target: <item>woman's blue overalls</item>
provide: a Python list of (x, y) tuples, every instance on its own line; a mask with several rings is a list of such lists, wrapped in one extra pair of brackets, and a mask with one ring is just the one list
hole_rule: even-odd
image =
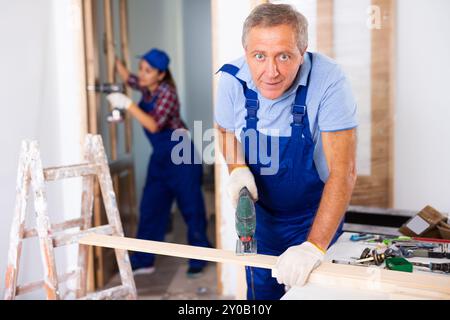
[[(189, 245), (206, 247), (210, 247), (206, 234), (206, 213), (202, 191), (202, 164), (195, 164), (194, 157), (195, 148), (191, 140), (191, 164), (184, 163), (177, 165), (172, 162), (171, 157), (172, 148), (179, 142), (171, 140), (173, 129), (164, 129), (160, 132), (152, 133), (144, 128), (145, 134), (154, 148), (149, 162), (146, 181), (140, 205), (140, 217), (137, 238), (156, 241), (163, 241), (167, 227), (174, 198), (187, 225)], [(136, 252), (131, 257), (133, 269), (154, 266), (154, 255)], [(157, 95), (150, 102), (140, 101), (139, 107), (147, 113), (154, 109)], [(195, 268), (203, 268), (207, 262), (199, 260), (189, 260), (189, 266)]]
[[(257, 241), (258, 253), (278, 256), (291, 246), (298, 245), (306, 241), (321, 199), (324, 185), (318, 174), (314, 161), (314, 145), (308, 119), (306, 101), (313, 62), (313, 55), (308, 52), (311, 62), (311, 67), (306, 86), (299, 86), (292, 109), (292, 132), (290, 137), (274, 137), (263, 134), (257, 130), (259, 102), (257, 93), (249, 88), (244, 81), (236, 77), (240, 69), (233, 65), (224, 65), (220, 71), (226, 72), (237, 78), (242, 85), (246, 101), (246, 108), (247, 112), (246, 125), (241, 134), (241, 142), (244, 147), (247, 164), (255, 178), (259, 198), (255, 205), (257, 222), (255, 237)], [(267, 299), (272, 300), (281, 298), (285, 292), (284, 286), (277, 283), (276, 279), (271, 277), (271, 270), (259, 268), (246, 267), (247, 285), (247, 299)], [(279, 171), (272, 175), (261, 174), (261, 169), (269, 167), (272, 162), (261, 161), (262, 155), (269, 155), (273, 154), (272, 138), (278, 140)], [(342, 222), (332, 242), (336, 241), (342, 231)], [(257, 144), (252, 144), (250, 140), (253, 135), (258, 139)], [(251, 146), (257, 146), (257, 150), (252, 150)], [(257, 134), (249, 134), (252, 129)], [(248, 161), (253, 159), (257, 161)]]

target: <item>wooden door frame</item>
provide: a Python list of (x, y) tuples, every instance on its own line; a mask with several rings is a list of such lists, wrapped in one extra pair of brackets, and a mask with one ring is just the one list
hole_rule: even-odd
[[(380, 28), (372, 28), (371, 33), (371, 107), (371, 172), (369, 176), (359, 175), (356, 184), (351, 201), (351, 205), (367, 206), (385, 208), (392, 208), (394, 199), (393, 192), (394, 162), (393, 135), (394, 131), (393, 114), (395, 97), (394, 96), (395, 70), (395, 14), (396, 0), (372, 0), (371, 5), (379, 8), (381, 12), (381, 23)], [(334, 31), (333, 20), (334, 13), (333, 0), (317, 0), (318, 51), (328, 55), (334, 58)]]
[[(121, 200), (128, 201), (130, 210), (129, 215), (136, 217), (136, 196), (134, 180), (134, 162), (132, 152), (132, 125), (131, 118), (126, 114), (125, 119), (125, 155), (118, 158), (117, 147), (117, 124), (110, 124), (109, 128), (111, 155), (109, 162), (111, 174), (118, 203), (120, 203), (119, 176), (125, 173), (127, 175), (126, 188), (129, 197)], [(96, 0), (82, 0), (84, 46), (85, 50), (85, 62), (86, 84), (88, 88), (93, 88), (100, 80), (99, 55), (100, 53), (96, 20), (97, 12)], [(115, 58), (112, 9), (112, 0), (103, 0), (106, 41), (105, 46), (107, 58), (107, 82), (115, 83)], [(94, 257), (90, 256), (90, 266), (88, 291), (92, 291), (105, 285), (103, 253), (101, 248), (95, 248)], [(101, 134), (100, 125), (100, 94), (92, 90), (87, 90), (87, 97), (88, 133)], [(120, 20), (120, 32), (121, 52), (124, 63), (129, 69), (130, 61), (128, 31), (128, 5), (127, 0), (119, 0)], [(102, 225), (101, 191), (96, 182), (94, 208), (94, 226)], [(130, 90), (126, 90), (127, 95), (131, 95)], [(135, 226), (131, 232), (135, 234)]]
[[(220, 156), (218, 152), (216, 152), (216, 158), (214, 166), (215, 196), (215, 208), (216, 224), (215, 228), (216, 238), (216, 248), (222, 248), (223, 246), (221, 236), (222, 206), (221, 205), (223, 193), (222, 186), (221, 172), (223, 163), (220, 160)], [(217, 19), (215, 19), (218, 13), (217, 0), (211, 0), (212, 44), (213, 73), (217, 72), (216, 67), (218, 54), (217, 51), (217, 47), (215, 39), (217, 39)], [(222, 277), (222, 263), (217, 263), (217, 292), (219, 295), (223, 294), (223, 287), (221, 279)], [(258, 5), (264, 3), (268, 3), (270, 0), (249, 0), (251, 10)], [(238, 287), (236, 291), (238, 295), (242, 291), (242, 287), (246, 284), (238, 282)], [(239, 280), (243, 280), (245, 283), (245, 270), (242, 269), (244, 273), (240, 275), (238, 273)], [(215, 150), (220, 150), (218, 142), (218, 136), (215, 139)], [(216, 88), (216, 82), (218, 81), (215, 76), (213, 79), (213, 88)], [(216, 124), (214, 124), (215, 131), (217, 132), (218, 128)], [(244, 297), (238, 296), (237, 299), (244, 299)], [(213, 91), (213, 96), (216, 94)]]

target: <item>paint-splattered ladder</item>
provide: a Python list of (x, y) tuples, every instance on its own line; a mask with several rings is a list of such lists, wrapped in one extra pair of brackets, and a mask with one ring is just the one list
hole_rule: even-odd
[[(17, 182), (15, 211), (10, 236), (10, 243), (6, 276), (4, 298), (9, 300), (44, 287), (47, 299), (62, 299), (58, 284), (71, 280), (75, 280), (77, 284), (75, 294), (78, 299), (136, 299), (137, 295), (131, 267), (127, 250), (116, 249), (115, 252), (122, 282), (120, 286), (93, 293), (87, 293), (87, 276), (89, 247), (84, 245), (79, 245), (78, 265), (76, 269), (62, 275), (57, 274), (54, 248), (76, 243), (83, 236), (95, 233), (109, 235), (124, 236), (108, 164), (101, 137), (97, 135), (87, 135), (84, 146), (84, 164), (44, 169), (42, 165), (38, 143), (34, 141), (23, 141), (20, 155)], [(45, 182), (70, 178), (82, 177), (82, 196), (81, 217), (58, 224), (50, 224), (47, 208)], [(44, 280), (17, 286), (20, 258), (23, 239), (38, 236), (44, 269)], [(94, 180), (96, 176), (99, 184), (109, 225), (92, 228), (92, 215), (94, 199)], [(25, 220), (27, 208), (27, 199), (31, 188), (33, 193), (36, 218), (36, 228), (25, 229)], [(76, 227), (76, 231), (67, 231)]]

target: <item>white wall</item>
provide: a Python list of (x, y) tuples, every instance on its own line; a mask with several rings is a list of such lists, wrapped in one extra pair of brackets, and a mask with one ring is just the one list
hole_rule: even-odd
[(186, 121), (188, 126), (191, 131), (194, 127), (194, 121), (202, 121), (203, 129), (207, 129), (212, 128), (213, 124), (212, 85), (213, 74), (212, 61), (212, 40), (211, 17), (211, 0), (188, 0), (190, 1), (183, 1), (183, 49), (184, 55), (183, 60), (185, 84), (185, 99)]
[[(0, 14), (0, 69), (3, 75), (0, 79), (0, 106), (3, 118), (0, 128), (0, 144), (2, 157), (0, 164), (0, 206), (2, 213), (0, 217), (0, 263), (1, 291), (3, 291), (9, 241), (9, 233), (14, 210), (16, 175), (21, 139), (37, 139), (40, 143), (44, 167), (80, 161), (80, 140), (84, 129), (81, 120), (80, 107), (85, 101), (83, 88), (84, 82), (80, 67), (82, 54), (81, 39), (77, 35), (80, 30), (80, 12), (75, 0), (22, 0), (10, 1), (2, 0)], [(72, 181), (65, 183), (59, 182), (49, 186), (48, 193), (49, 211), (52, 223), (77, 216), (80, 212), (80, 183)], [(25, 241), (19, 282), (43, 279), (41, 263), (36, 238), (33, 245), (30, 240)], [(74, 262), (74, 256), (66, 255), (64, 251), (58, 250), (59, 271), (63, 271), (65, 264)], [(28, 297), (43, 298), (42, 292)], [(32, 204), (27, 212), (33, 216)], [(28, 219), (29, 225), (35, 219)]]
[[(219, 69), (222, 65), (238, 58), (245, 54), (241, 43), (242, 27), (244, 22), (251, 10), (251, 5), (250, 1), (235, 0), (213, 0), (215, 7), (214, 23), (215, 31), (215, 37), (213, 41), (215, 55), (213, 63), (215, 70)], [(229, 175), (223, 157), (219, 155), (216, 159), (221, 165), (219, 170), (222, 195), (220, 205), (220, 218), (217, 222), (220, 226), (220, 248), (234, 251), (237, 239), (234, 220), (234, 210), (226, 193), (226, 185)], [(221, 271), (222, 294), (229, 296), (235, 296), (239, 299), (245, 299), (246, 287), (244, 268), (229, 264), (223, 264)], [(215, 91), (219, 75), (215, 76)]]
[[(139, 59), (135, 58), (137, 56), (147, 52), (151, 48), (156, 47), (165, 50), (169, 55), (171, 59), (170, 66), (171, 71), (175, 79), (181, 104), (181, 113), (183, 118), (186, 119), (184, 72), (183, 59), (182, 4), (181, 0), (133, 0), (128, 3), (129, 19), (130, 53), (132, 61), (132, 71), (137, 72)], [(141, 125), (136, 121), (134, 121), (133, 128), (133, 143), (136, 174), (136, 184), (137, 200), (140, 201), (146, 176), (148, 161), (152, 149), (144, 133)], [(139, 102), (140, 94), (134, 92), (134, 100)]]
[(450, 30), (450, 0), (398, 0), (397, 11), (398, 26), (397, 33), (397, 80), (395, 130), (395, 207), (405, 209), (418, 210), (428, 204), (443, 212), (450, 212), (450, 128), (449, 124), (450, 114), (449, 76), (450, 72), (450, 42), (448, 38)]

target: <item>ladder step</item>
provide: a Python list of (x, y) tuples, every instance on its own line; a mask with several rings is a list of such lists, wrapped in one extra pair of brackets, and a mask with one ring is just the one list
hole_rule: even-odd
[[(64, 230), (73, 228), (80, 227), (83, 225), (83, 220), (82, 218), (79, 218), (71, 220), (55, 224), (52, 224), (51, 227), (52, 232), (60, 232)], [(24, 231), (24, 239), (32, 237), (36, 237), (38, 235), (37, 230), (36, 228), (31, 228)]]
[[(39, 289), (43, 287), (44, 286), (44, 282), (42, 279), (41, 281), (37, 281), (28, 283), (23, 285), (17, 286), (16, 293), (16, 295), (21, 295), (29, 293)], [(78, 275), (79, 277), (80, 270), (77, 269), (58, 276), (58, 282), (61, 283), (65, 282), (72, 279), (77, 279)]]
[(86, 164), (80, 164), (67, 166), (57, 167), (51, 167), (44, 169), (44, 176), (46, 181), (52, 181), (64, 179), (98, 174), (97, 173), (100, 166), (97, 164), (84, 163)]
[(71, 244), (78, 243), (80, 239), (87, 235), (96, 234), (109, 235), (113, 235), (116, 231), (114, 227), (110, 225), (105, 225), (96, 227), (85, 230), (68, 233), (62, 233), (53, 235), (53, 247), (59, 247)]
[(89, 294), (84, 297), (83, 297), (78, 300), (115, 300), (121, 298), (125, 299), (129, 295), (133, 292), (128, 287), (124, 285), (120, 285), (112, 288), (97, 292)]

